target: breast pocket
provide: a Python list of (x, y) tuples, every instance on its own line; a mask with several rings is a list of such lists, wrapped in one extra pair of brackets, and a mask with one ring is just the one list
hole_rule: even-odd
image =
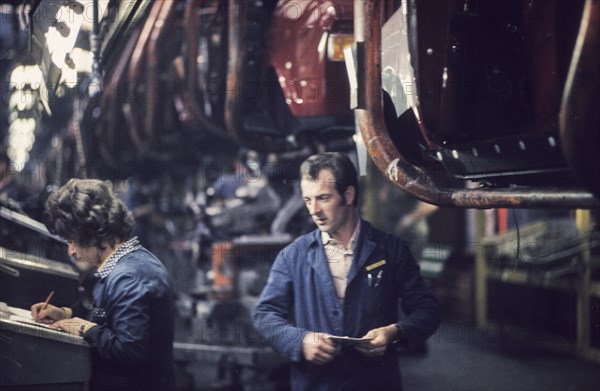
[(373, 315), (384, 312), (390, 300), (393, 293), (388, 268), (384, 266), (369, 271), (365, 271), (366, 286), (368, 299), (367, 308), (367, 313)]

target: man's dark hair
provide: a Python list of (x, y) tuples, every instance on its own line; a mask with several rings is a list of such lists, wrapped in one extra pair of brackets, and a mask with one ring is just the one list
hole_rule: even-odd
[(354, 165), (347, 155), (337, 152), (327, 152), (313, 155), (306, 159), (300, 166), (300, 179), (317, 180), (320, 172), (325, 169), (329, 169), (335, 182), (335, 188), (339, 195), (345, 200), (345, 191), (349, 186), (353, 186), (355, 190), (355, 197), (353, 202), (353, 206), (358, 206), (359, 192), (358, 177), (356, 169)]
[(69, 241), (73, 241), (82, 246), (93, 246), (103, 248), (103, 241), (113, 246), (117, 241), (121, 242), (130, 239), (133, 225), (133, 218), (131, 213), (127, 208), (122, 200), (113, 195), (110, 182), (92, 179), (71, 179), (63, 186), (51, 194), (46, 203), (45, 217), (46, 225), (51, 233), (58, 235)]

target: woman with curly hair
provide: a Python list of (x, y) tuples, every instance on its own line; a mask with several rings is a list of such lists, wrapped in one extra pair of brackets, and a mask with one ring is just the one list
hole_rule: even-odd
[(122, 200), (114, 195), (109, 182), (89, 179), (71, 179), (68, 183), (50, 195), (46, 204), (46, 225), (51, 232), (68, 240), (68, 252), (82, 272), (96, 268), (92, 307), (84, 312), (68, 308), (49, 305), (44, 309), (44, 302), (32, 305), (32, 316), (39, 321), (53, 324), (56, 328), (83, 337), (93, 348), (93, 363), (91, 385), (91, 390), (171, 390), (175, 388), (173, 354), (174, 318), (175, 314), (172, 284), (167, 271), (159, 259), (140, 245), (136, 237), (131, 237), (133, 218)]

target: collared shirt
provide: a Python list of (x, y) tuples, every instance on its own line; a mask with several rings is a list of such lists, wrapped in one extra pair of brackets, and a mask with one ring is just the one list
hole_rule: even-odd
[(100, 265), (95, 275), (95, 276), (103, 279), (107, 277), (113, 269), (117, 263), (122, 257), (131, 252), (137, 250), (141, 248), (137, 237), (134, 237), (123, 243)]
[(360, 218), (348, 243), (348, 248), (346, 248), (340, 243), (331, 237), (329, 233), (325, 232), (321, 232), (323, 244), (329, 267), (340, 304), (344, 302), (346, 286), (347, 286), (348, 276), (352, 263), (354, 253), (361, 226)]

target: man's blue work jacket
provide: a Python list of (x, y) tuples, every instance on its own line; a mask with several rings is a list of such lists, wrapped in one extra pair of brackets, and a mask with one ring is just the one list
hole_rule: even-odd
[[(255, 325), (260, 333), (275, 350), (292, 361), (291, 390), (402, 390), (401, 381), (395, 349), (389, 347), (385, 355), (375, 359), (363, 357), (352, 346), (340, 346), (341, 354), (328, 364), (319, 366), (309, 363), (303, 358), (302, 347), (303, 337), (310, 332), (322, 332), (340, 336), (362, 337), (370, 330), (396, 323), (402, 328), (404, 336), (403, 341), (408, 347), (419, 344), (433, 333), (439, 325), (439, 311), (438, 304), (420, 274), (420, 270), (405, 242), (394, 236), (376, 229), (363, 219), (359, 237), (348, 279), (343, 306), (338, 300), (319, 230), (303, 235), (279, 253), (272, 267), (268, 281), (253, 312)], [(398, 322), (398, 298), (407, 317)]]

